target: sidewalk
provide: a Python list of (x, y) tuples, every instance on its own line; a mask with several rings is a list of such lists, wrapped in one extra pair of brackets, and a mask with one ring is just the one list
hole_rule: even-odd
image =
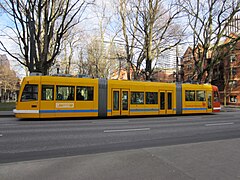
[(236, 139), (225, 140), (186, 144), (161, 147), (146, 148), (133, 150), (111, 152), (105, 153), (75, 156), (21, 162), (4, 164), (0, 164), (0, 176), (2, 180), (6, 180), (19, 179), (19, 180), (30, 179), (40, 180), (44, 179), (55, 180), (68, 179), (77, 180), (81, 179), (88, 180), (120, 180), (124, 179), (137, 180), (151, 179), (152, 180), (166, 179), (177, 180), (187, 180), (200, 179), (209, 180), (213, 179), (224, 180), (233, 180), (240, 179), (240, 138)]
[(221, 108), (221, 112), (233, 112), (240, 111), (240, 106), (233, 106), (227, 105), (229, 106), (223, 106), (222, 104)]

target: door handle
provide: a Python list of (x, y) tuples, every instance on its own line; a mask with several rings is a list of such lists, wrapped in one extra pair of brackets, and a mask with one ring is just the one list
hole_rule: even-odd
[(37, 105), (33, 105), (30, 107), (35, 108), (37, 107)]

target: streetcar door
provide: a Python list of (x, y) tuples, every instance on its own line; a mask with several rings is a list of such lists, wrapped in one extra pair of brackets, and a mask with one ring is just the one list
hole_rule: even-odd
[(160, 103), (159, 101), (160, 106), (159, 109), (159, 114), (173, 114), (173, 95), (172, 91), (160, 91), (159, 94), (160, 98), (159, 99)]
[(114, 116), (125, 115), (129, 115), (129, 90), (123, 89), (113, 89), (112, 92), (112, 115)]
[(166, 101), (167, 103), (166, 104), (167, 114), (173, 114), (173, 92), (171, 91), (166, 91)]
[(113, 89), (112, 92), (112, 113), (113, 117), (115, 115), (120, 115), (120, 89)]
[(41, 118), (55, 117), (55, 108), (56, 104), (54, 100), (54, 85), (46, 84), (42, 84), (41, 87), (41, 93), (40, 110), (41, 110), (40, 117)]
[(208, 114), (210, 111), (211, 113), (213, 108), (212, 105), (213, 105), (212, 98), (212, 92), (211, 91), (207, 91), (207, 110)]
[(121, 91), (121, 115), (129, 115), (129, 90), (123, 89)]
[(160, 103), (159, 114), (166, 114), (167, 113), (166, 110), (166, 95), (165, 91), (160, 91), (159, 95), (160, 93), (160, 97), (159, 100), (160, 102), (159, 105)]

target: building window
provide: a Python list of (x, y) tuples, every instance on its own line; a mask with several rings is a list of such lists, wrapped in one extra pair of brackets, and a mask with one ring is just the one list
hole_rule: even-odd
[(237, 87), (237, 81), (235, 80), (230, 80), (229, 82), (229, 86), (232, 87)]
[(230, 61), (231, 63), (235, 61), (236, 61), (236, 56), (235, 55), (231, 55), (230, 57)]
[(131, 104), (144, 104), (144, 92), (131, 92)]
[(237, 69), (236, 68), (232, 68), (232, 75), (236, 75), (237, 73)]
[(188, 60), (191, 61), (193, 57), (193, 55), (191, 54), (188, 55)]
[(187, 65), (187, 70), (191, 70), (192, 69), (192, 65), (190, 64), (191, 65)]
[(237, 96), (230, 96), (230, 103), (237, 103)]

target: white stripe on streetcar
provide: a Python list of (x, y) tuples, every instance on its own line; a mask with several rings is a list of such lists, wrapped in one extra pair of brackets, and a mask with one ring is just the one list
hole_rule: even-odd
[(125, 132), (138, 131), (147, 131), (151, 129), (149, 128), (141, 128), (137, 129), (126, 129), (112, 130), (104, 130), (104, 133), (108, 133), (119, 132)]
[(38, 114), (39, 112), (39, 110), (18, 110), (15, 109), (12, 111), (16, 114)]
[(205, 124), (205, 126), (216, 126), (229, 125), (233, 125), (234, 123), (235, 122), (231, 122), (227, 123), (221, 123), (209, 124)]

